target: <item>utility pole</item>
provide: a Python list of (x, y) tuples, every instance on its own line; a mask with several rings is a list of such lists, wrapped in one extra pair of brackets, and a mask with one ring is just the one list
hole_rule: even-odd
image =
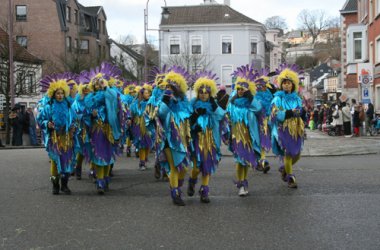
[(9, 28), (8, 26), (9, 34), (9, 49), (8, 47), (9, 53), (9, 77), (10, 89), (11, 103), (11, 107), (13, 108), (15, 104), (15, 100), (14, 95), (15, 95), (14, 90), (15, 92), (14, 85), (14, 71), (13, 52), (13, 19), (12, 6), (13, 8), (12, 0), (9, 0), (9, 13), (8, 11), (9, 16), (8, 20), (10, 21), (8, 22)]

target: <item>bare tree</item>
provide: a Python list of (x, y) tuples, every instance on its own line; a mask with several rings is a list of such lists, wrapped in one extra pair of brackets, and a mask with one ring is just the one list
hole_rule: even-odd
[(185, 45), (182, 50), (180, 54), (173, 54), (169, 55), (167, 59), (163, 61), (163, 63), (169, 65), (169, 66), (176, 65), (184, 67), (188, 72), (193, 73), (200, 70), (210, 70), (209, 67), (210, 67), (212, 63), (212, 59), (205, 48), (200, 54), (200, 51), (196, 51), (194, 54), (191, 50), (189, 45)]
[(267, 29), (277, 29), (286, 30), (288, 27), (285, 18), (284, 18), (280, 16), (274, 16), (267, 18), (265, 21), (265, 25)]
[[(15, 46), (14, 54), (15, 62), (14, 72), (13, 73), (16, 78), (14, 82), (14, 97), (23, 97), (27, 96), (31, 97), (35, 96), (39, 94), (38, 83), (41, 80), (37, 77), (41, 74), (40, 73), (42, 61), (36, 60), (35, 62), (29, 61), (18, 60), (18, 58), (22, 58), (21, 54), (25, 53), (24, 49), (20, 46)], [(1, 48), (0, 53), (0, 94), (4, 95), (5, 99), (4, 118), (6, 126), (6, 143), (9, 144), (10, 142), (10, 126), (9, 119), (11, 99), (10, 91), (11, 89), (9, 75), (10, 77), (9, 58), (9, 50), (8, 41), (0, 41)]]
[(315, 44), (317, 38), (321, 32), (323, 30), (327, 28), (329, 23), (328, 22), (329, 18), (327, 16), (325, 11), (321, 10), (310, 10), (304, 9), (299, 13), (298, 17), (298, 21), (301, 29), (304, 30), (308, 31), (312, 38), (312, 44)]

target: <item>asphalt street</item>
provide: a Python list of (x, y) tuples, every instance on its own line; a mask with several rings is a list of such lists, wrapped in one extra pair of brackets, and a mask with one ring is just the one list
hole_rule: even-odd
[(94, 185), (86, 176), (80, 181), (73, 179), (68, 182), (73, 194), (52, 196), (49, 178), (49, 164), (46, 152), (42, 149), (0, 150), (0, 249), (380, 249), (380, 154), (326, 157), (303, 157), (294, 170), (300, 187), (296, 190), (290, 190), (280, 179), (277, 159), (269, 158), (273, 166), (271, 171), (265, 175), (260, 172), (249, 171), (249, 196), (244, 198), (238, 197), (237, 188), (233, 186), (234, 172), (233, 157), (223, 157), (220, 167), (210, 182), (210, 204), (200, 204), (198, 195), (191, 197), (184, 196), (186, 207), (177, 207), (172, 204), (169, 192), (168, 183), (154, 180), (152, 168), (144, 172), (138, 171), (138, 159), (121, 156), (115, 166), (115, 175), (109, 192), (102, 196), (96, 194)]

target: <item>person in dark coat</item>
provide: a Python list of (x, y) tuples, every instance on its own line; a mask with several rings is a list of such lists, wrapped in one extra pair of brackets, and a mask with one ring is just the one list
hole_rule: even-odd
[(225, 111), (228, 103), (229, 98), (229, 94), (226, 91), (226, 89), (224, 85), (220, 85), (219, 88), (219, 90), (216, 97), (218, 105)]
[(9, 117), (10, 118), (10, 122), (12, 126), (13, 130), (12, 143), (13, 146), (21, 146), (23, 145), (23, 141), (22, 138), (24, 125), (25, 119), (23, 112), (22, 114), (21, 106), (18, 104), (16, 104), (11, 113)]

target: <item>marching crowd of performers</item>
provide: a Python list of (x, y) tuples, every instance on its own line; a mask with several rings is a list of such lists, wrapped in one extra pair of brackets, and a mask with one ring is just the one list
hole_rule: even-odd
[[(80, 180), (82, 173), (82, 164), (86, 161), (90, 166), (90, 176), (95, 179), (97, 194), (104, 194), (109, 189), (114, 162), (121, 149), (126, 148), (127, 156), (131, 156), (131, 146), (134, 146), (140, 160), (139, 169), (144, 171), (151, 151), (155, 150), (155, 178), (168, 178), (173, 203), (180, 206), (185, 205), (181, 189), (184, 183), (187, 171), (191, 168), (187, 189), (188, 196), (193, 196), (200, 176), (199, 194), (201, 203), (209, 203), (209, 178), (214, 174), (221, 159), (221, 144), (225, 143), (233, 154), (236, 165), (236, 184), (239, 196), (246, 196), (248, 192), (248, 170), (252, 167), (265, 173), (271, 169), (265, 155), (271, 150), (281, 161), (280, 171), (282, 180), (287, 182), (289, 188), (297, 188), (297, 183), (293, 171), (293, 166), (300, 158), (304, 137), (304, 124), (300, 116), (302, 101), (300, 94), (300, 71), (297, 66), (284, 64), (274, 73), (266, 69), (255, 70), (252, 65), (241, 66), (233, 73), (234, 89), (229, 98), (222, 105), (217, 98), (216, 75), (208, 71), (203, 71), (191, 76), (184, 68), (177, 66), (158, 68), (153, 69), (154, 82), (137, 85), (121, 80), (121, 70), (108, 62), (96, 68), (77, 74), (66, 73), (47, 76), (41, 81), (41, 88), (45, 95), (39, 102), (37, 120), (44, 134), (44, 141), (51, 163), (51, 181), (53, 185), (52, 194), (72, 193), (68, 186), (69, 177), (74, 173)], [(186, 93), (191, 85), (196, 97), (189, 101)], [(277, 79), (275, 83), (270, 83), (270, 77), (275, 74)]]

